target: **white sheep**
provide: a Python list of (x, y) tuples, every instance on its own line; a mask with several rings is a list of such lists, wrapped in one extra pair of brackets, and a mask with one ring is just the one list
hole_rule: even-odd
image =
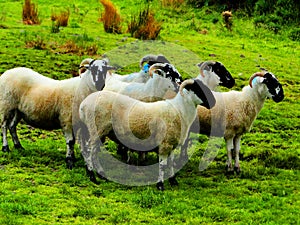
[[(158, 190), (163, 190), (164, 168), (167, 164), (167, 158), (177, 146), (183, 143), (187, 136), (189, 128), (196, 116), (196, 107), (199, 103), (205, 107), (210, 108), (214, 106), (215, 100), (210, 90), (200, 80), (185, 80), (180, 87), (180, 92), (172, 99), (148, 103), (142, 102), (124, 95), (109, 91), (102, 91), (91, 94), (81, 103), (79, 111), (80, 118), (86, 126), (89, 141), (87, 146), (82, 146), (81, 151), (87, 165), (87, 170), (91, 181), (96, 182), (93, 170), (95, 170), (99, 176), (105, 176), (104, 170), (99, 162), (98, 156), (99, 150), (99, 140), (103, 142), (106, 136), (113, 140), (126, 143), (126, 145), (139, 151), (152, 150), (158, 146), (159, 160), (159, 174), (157, 186)], [(171, 169), (171, 177), (169, 180), (172, 186), (177, 184), (173, 169)]]
[(235, 82), (234, 78), (232, 77), (230, 73), (222, 63), (217, 61), (205, 61), (203, 62), (198, 64), (197, 66), (198, 66), (200, 70), (199, 74), (196, 78), (200, 80), (207, 86), (212, 90), (215, 91), (217, 87), (222, 86), (223, 86), (227, 88), (231, 88), (234, 86)]
[[(204, 84), (212, 90), (214, 95), (216, 92), (214, 91), (218, 88), (216, 87), (222, 86), (227, 88), (231, 88), (234, 86), (235, 82), (234, 78), (232, 77), (230, 73), (222, 63), (217, 61), (205, 61), (196, 65), (199, 67), (199, 75), (195, 78), (201, 80)], [(188, 155), (187, 150), (190, 140), (190, 134), (181, 148), (180, 158), (187, 162), (188, 159)], [(196, 127), (199, 127), (198, 120), (196, 120), (192, 127), (192, 129), (199, 129)]]
[(111, 75), (115, 78), (116, 78), (121, 81), (126, 82), (133, 82), (144, 83), (148, 81), (149, 77), (148, 71), (151, 65), (155, 64), (156, 63), (170, 63), (166, 58), (166, 57), (162, 55), (157, 55), (150, 54), (146, 55), (140, 60), (139, 65), (141, 69), (139, 72), (137, 72), (125, 75), (121, 75), (114, 73)]
[[(238, 174), (240, 171), (239, 155), (240, 147), (240, 142), (242, 135), (250, 130), (253, 123), (264, 104), (266, 98), (271, 98), (276, 102), (282, 101), (284, 97), (282, 86), (274, 75), (269, 72), (257, 72), (250, 77), (249, 86), (245, 86), (241, 91), (233, 91), (218, 93), (214, 93), (216, 100), (215, 107), (210, 110), (200, 106), (197, 107), (197, 118), (195, 122), (200, 125), (200, 133), (203, 134), (220, 137), (225, 137), (227, 153), (228, 157), (227, 166), (228, 171), (233, 171), (232, 164), (232, 151), (235, 151), (235, 160), (234, 169)], [(199, 133), (199, 129), (193, 129), (193, 125), (190, 130), (193, 132)]]
[(62, 129), (65, 137), (67, 146), (66, 160), (68, 168), (72, 168), (74, 160), (74, 148), (75, 140), (72, 128), (72, 110), (75, 93), (82, 79), (85, 79), (87, 75), (92, 82), (91, 86), (96, 86), (95, 81), (96, 79), (100, 81), (97, 77), (107, 73), (112, 68), (105, 63), (103, 63), (102, 71), (95, 74), (86, 73), (80, 77), (76, 77), (64, 80), (55, 80), (44, 76), (28, 68), (22, 67), (11, 69), (4, 72), (0, 78), (0, 122), (2, 129), (3, 138), (2, 151), (9, 151), (7, 139), (7, 128), (9, 128), (15, 148), (23, 148), (17, 136), (16, 127), (20, 120), (22, 119), (28, 124), (34, 127), (49, 130), (58, 129)]
[[(105, 86), (102, 90), (117, 92), (145, 102), (152, 102), (156, 101), (161, 100), (169, 93), (173, 93), (178, 92), (178, 85), (182, 80), (181, 76), (174, 66), (170, 64), (166, 63), (156, 63), (149, 67), (148, 75), (150, 77), (145, 83), (133, 82), (129, 82), (131, 83), (121, 81), (117, 78), (108, 76), (105, 82)], [(154, 69), (157, 72), (153, 73)]]

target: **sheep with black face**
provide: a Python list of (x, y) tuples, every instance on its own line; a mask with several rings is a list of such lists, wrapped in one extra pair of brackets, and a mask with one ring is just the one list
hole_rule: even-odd
[[(152, 150), (158, 146), (159, 164), (159, 175), (157, 185), (158, 190), (163, 190), (164, 172), (168, 157), (178, 145), (181, 145), (186, 138), (190, 127), (196, 116), (196, 107), (200, 104), (207, 108), (211, 108), (215, 105), (215, 100), (211, 91), (200, 80), (187, 80), (182, 83), (180, 87), (180, 92), (172, 99), (148, 103), (137, 100), (124, 95), (109, 91), (103, 91), (94, 93), (90, 95), (81, 103), (79, 112), (81, 121), (85, 124), (87, 130), (86, 134), (89, 134), (88, 141), (88, 145), (81, 147), (82, 154), (85, 160), (91, 181), (95, 182), (94, 170), (102, 177), (105, 173), (97, 158), (99, 150), (99, 140), (104, 141), (105, 137), (115, 140), (118, 136), (118, 142), (125, 142), (130, 146), (134, 146), (136, 150), (144, 151), (146, 149)], [(171, 177), (169, 180), (171, 184), (177, 184), (173, 170), (171, 169)]]
[(64, 80), (55, 80), (44, 76), (28, 68), (23, 67), (15, 68), (5, 71), (0, 78), (0, 123), (2, 127), (3, 140), (2, 147), (2, 151), (9, 151), (7, 136), (7, 127), (11, 134), (15, 148), (23, 148), (17, 135), (16, 128), (18, 123), (22, 119), (28, 124), (34, 127), (47, 130), (62, 129), (65, 137), (67, 146), (66, 161), (69, 168), (73, 168), (74, 158), (74, 150), (75, 138), (73, 133), (72, 110), (75, 93), (82, 80), (89, 80), (89, 86), (95, 86), (95, 79), (100, 80), (97, 76), (104, 77), (112, 68), (108, 64), (103, 62), (103, 66), (100, 72), (93, 76), (88, 72), (84, 74), (80, 77), (76, 77)]
[[(209, 110), (204, 107), (198, 106), (197, 109), (197, 118), (196, 123), (200, 125), (200, 130), (192, 130), (192, 132), (198, 132), (203, 134), (221, 137), (225, 138), (228, 158), (227, 165), (227, 170), (231, 171), (235, 170), (238, 174), (240, 170), (239, 154), (240, 150), (240, 143), (242, 135), (249, 132), (254, 121), (261, 110), (266, 99), (270, 98), (277, 103), (284, 99), (284, 94), (282, 86), (273, 73), (264, 71), (262, 72), (258, 72), (250, 76), (249, 85), (244, 87), (241, 91), (233, 91), (218, 93), (214, 93), (216, 101), (215, 107), (213, 109)], [(235, 158), (234, 169), (232, 163), (232, 152), (235, 152)]]

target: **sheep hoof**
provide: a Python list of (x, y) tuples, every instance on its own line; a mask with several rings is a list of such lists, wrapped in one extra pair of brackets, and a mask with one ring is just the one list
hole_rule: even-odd
[(25, 150), (21, 144), (19, 143), (17, 144), (16, 145), (15, 143), (14, 148), (20, 150)]
[(232, 169), (233, 168), (227, 165), (226, 166), (226, 174), (229, 175), (234, 175), (234, 170)]
[(236, 167), (235, 165), (234, 170), (235, 171), (237, 175), (239, 175), (241, 171), (240, 168), (241, 167)]
[(159, 181), (156, 185), (157, 189), (160, 191), (164, 191), (164, 185), (162, 181)]
[(105, 176), (104, 172), (100, 172), (102, 173), (96, 173), (99, 178), (105, 181), (109, 181), (108, 180)]
[(86, 171), (89, 178), (91, 182), (92, 182), (98, 185), (99, 183), (96, 178), (95, 175), (94, 171), (90, 170), (87, 168), (86, 167)]
[(75, 157), (68, 156), (67, 158), (66, 156), (66, 160), (67, 168), (71, 170), (74, 166), (75, 164)]
[(175, 175), (169, 178), (169, 182), (171, 186), (178, 186), (179, 183), (178, 182), (176, 179), (176, 176)]
[(5, 152), (10, 152), (9, 146), (8, 145), (6, 146), (2, 146), (2, 151)]

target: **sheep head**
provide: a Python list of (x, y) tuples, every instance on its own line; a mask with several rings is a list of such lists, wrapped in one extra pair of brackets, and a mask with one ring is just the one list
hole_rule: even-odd
[(151, 76), (152, 77), (154, 72), (158, 74), (159, 75), (163, 76), (164, 78), (168, 78), (174, 82), (178, 84), (179, 84), (182, 82), (182, 78), (181, 75), (173, 65), (168, 63), (156, 63), (151, 66), (150, 65), (149, 72), (149, 76)]
[(102, 90), (105, 84), (107, 73), (111, 73), (111, 70), (116, 70), (116, 68), (112, 66), (108, 65), (108, 60), (104, 59), (100, 60), (95, 60), (91, 61), (89, 65), (89, 69), (91, 72), (92, 77), (95, 84), (96, 89), (100, 91), (101, 90)]
[[(225, 67), (221, 62), (210, 61), (207, 61), (197, 64), (200, 70), (200, 74), (202, 78), (206, 78), (204, 72), (204, 70), (210, 72), (211, 76), (215, 76), (217, 81), (214, 82), (217, 82), (219, 86), (220, 85), (228, 88), (232, 88), (234, 86), (235, 82), (235, 81), (228, 70)], [(210, 77), (207, 77), (208, 80)]]
[(89, 65), (93, 60), (92, 58), (85, 58), (87, 59), (83, 59), (80, 64), (79, 67), (79, 72), (78, 70), (79, 76), (83, 73), (88, 69)]
[(283, 100), (284, 98), (284, 92), (282, 86), (278, 80), (275, 76), (275, 75), (269, 72), (266, 71), (260, 72), (255, 73), (251, 76), (249, 80), (249, 84), (252, 89), (253, 81), (256, 77), (261, 77), (260, 83), (262, 83), (266, 85), (268, 92), (268, 97), (272, 98), (275, 102), (279, 102)]
[(143, 68), (144, 63), (149, 63), (147, 64), (152, 65), (156, 63), (170, 63), (169, 61), (165, 56), (161, 55), (154, 55), (150, 54), (145, 56), (140, 60), (140, 68)]
[(252, 89), (253, 86), (252, 85), (253, 80), (257, 77), (263, 77), (264, 76), (264, 72), (258, 72), (256, 73), (255, 73), (250, 77), (249, 81), (249, 85)]
[(201, 105), (207, 108), (208, 109), (210, 109), (215, 106), (216, 100), (212, 92), (203, 82), (198, 79), (189, 79), (187, 80), (186, 80), (181, 84), (179, 92), (183, 97), (183, 89), (185, 89), (189, 91), (192, 91), (201, 101), (200, 105)]

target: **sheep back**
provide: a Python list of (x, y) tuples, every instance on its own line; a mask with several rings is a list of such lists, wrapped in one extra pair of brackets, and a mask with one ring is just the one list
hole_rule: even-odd
[[(80, 118), (89, 126), (90, 121), (95, 121), (97, 128), (98, 135), (102, 137), (106, 135), (110, 137), (110, 132), (113, 131), (115, 137), (124, 144), (135, 150), (144, 149), (151, 150), (158, 146), (161, 146), (159, 154), (169, 154), (182, 140), (182, 136), (188, 135), (181, 130), (187, 131), (187, 128), (181, 128), (183, 126), (180, 113), (175, 108), (163, 101), (152, 103), (147, 103), (141, 102), (124, 95), (108, 91), (100, 91), (96, 98), (94, 94), (87, 97), (82, 103), (80, 107)], [(97, 105), (89, 106), (88, 104), (93, 102)], [(88, 112), (87, 111), (96, 110), (92, 113)]]
[(236, 135), (241, 135), (250, 130), (253, 122), (254, 121), (262, 106), (257, 105), (255, 101), (248, 95), (240, 92), (234, 91), (223, 93), (214, 93), (216, 100), (216, 104), (210, 111), (204, 107), (200, 106), (197, 107), (197, 115), (196, 121), (200, 126), (200, 133), (208, 135), (218, 136), (222, 137), (223, 135), (225, 139), (234, 137)]
[(5, 104), (5, 107), (1, 107), (1, 113), (6, 113), (2, 111), (5, 110), (7, 114), (12, 110), (18, 110), (26, 122), (34, 127), (51, 130), (60, 128), (66, 124), (71, 122), (71, 112), (70, 114), (72, 99), (74, 95), (73, 90), (80, 78), (72, 78), (67, 80), (61, 81), (50, 79), (52, 78), (45, 77), (30, 69), (26, 68), (15, 68), (5, 72), (1, 77), (0, 84), (1, 91), (0, 98), (1, 105)]

